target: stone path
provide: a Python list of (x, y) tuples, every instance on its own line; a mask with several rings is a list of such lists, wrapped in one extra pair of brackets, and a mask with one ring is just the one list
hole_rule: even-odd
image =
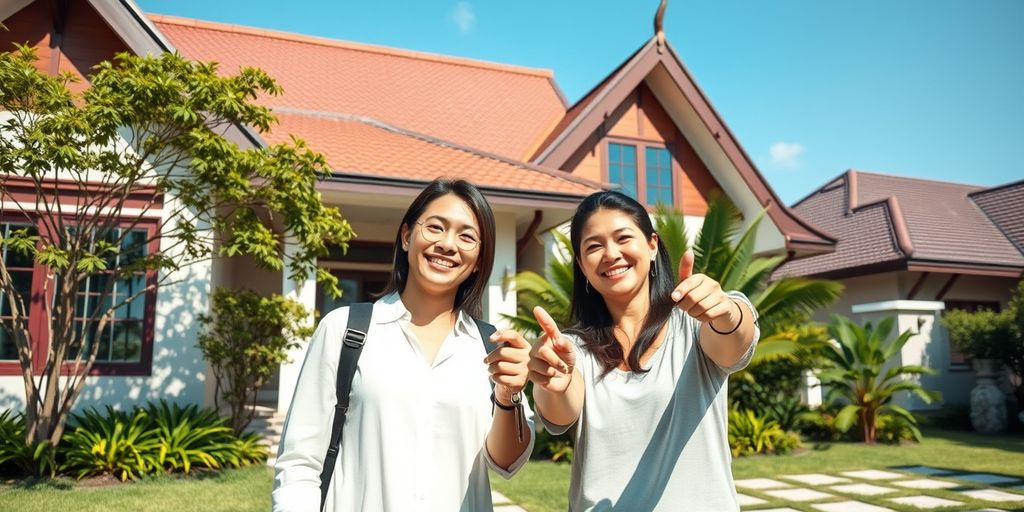
[[(736, 484), (742, 510), (752, 512), (796, 512), (812, 510), (826, 512), (890, 512), (909, 510), (956, 510), (999, 511), (1024, 510), (1024, 478), (996, 474), (967, 472), (922, 466), (883, 469), (870, 469), (838, 472), (834, 474), (820, 473), (783, 475), (773, 478), (739, 479)], [(970, 508), (969, 500), (982, 501), (987, 508)], [(779, 509), (780, 502), (786, 506)]]

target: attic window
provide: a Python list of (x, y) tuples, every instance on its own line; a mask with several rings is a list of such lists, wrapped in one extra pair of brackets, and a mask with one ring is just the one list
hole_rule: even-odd
[(647, 147), (645, 152), (646, 196), (646, 203), (650, 206), (656, 206), (659, 202), (668, 205), (673, 205), (672, 162), (670, 152), (665, 148)]
[(620, 191), (634, 199), (638, 199), (637, 190), (637, 154), (635, 145), (614, 143), (609, 143), (608, 148), (608, 181), (614, 184), (620, 185)]

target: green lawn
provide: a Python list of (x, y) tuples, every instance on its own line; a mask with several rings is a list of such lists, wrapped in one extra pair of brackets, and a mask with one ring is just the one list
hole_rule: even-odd
[[(898, 446), (883, 445), (869, 446), (857, 443), (808, 444), (807, 450), (791, 456), (761, 456), (736, 459), (733, 464), (734, 475), (737, 479), (807, 473), (827, 473), (855, 469), (881, 469), (902, 466), (922, 465), (959, 470), (994, 473), (1024, 478), (1024, 436), (987, 437), (967, 432), (926, 430), (924, 443)], [(535, 461), (528, 464), (513, 480), (507, 481), (492, 477), (493, 487), (531, 512), (564, 512), (567, 508), (569, 465)], [(884, 498), (922, 494), (909, 490), (874, 498), (849, 495), (859, 500), (898, 510), (920, 510), (885, 502)], [(768, 500), (761, 508), (788, 506), (799, 510), (814, 511), (808, 506), (784, 502), (756, 492), (742, 491), (746, 494)], [(1005, 505), (978, 501), (966, 501), (963, 507), (942, 509), (947, 512), (989, 507), (1008, 509)], [(926, 494), (964, 501), (964, 497), (949, 491), (930, 491)]]
[[(140, 482), (98, 487), (69, 480), (35, 484), (0, 485), (0, 509), (21, 512), (72, 510), (79, 512), (126, 510), (137, 512), (247, 511), (262, 512), (268, 510), (272, 471), (268, 468), (258, 467), (190, 478), (172, 477), (155, 478)], [(1024, 436), (987, 437), (961, 432), (927, 430), (925, 442), (919, 445), (887, 446), (869, 446), (847, 443), (809, 445), (806, 451), (790, 456), (753, 457), (737, 459), (733, 465), (736, 478), (769, 477), (786, 474), (807, 473), (831, 473), (851, 469), (879, 469), (918, 464), (950, 469), (996, 473), (1024, 478)], [(562, 511), (567, 509), (569, 465), (532, 461), (512, 480), (491, 477), (495, 488), (531, 512)], [(1009, 509), (998, 504), (973, 501), (963, 507), (942, 509), (946, 511), (991, 507)], [(886, 506), (895, 510), (916, 510), (885, 502), (882, 497), (858, 499)], [(786, 504), (776, 499), (758, 508), (784, 505), (807, 511), (814, 510), (804, 505)], [(949, 491), (927, 491), (927, 494), (964, 500)], [(752, 491), (745, 494), (766, 499), (771, 497)], [(885, 497), (913, 494), (907, 491)]]

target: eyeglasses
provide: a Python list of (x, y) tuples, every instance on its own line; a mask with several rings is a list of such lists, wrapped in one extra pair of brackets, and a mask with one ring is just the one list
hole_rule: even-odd
[[(446, 236), (447, 230), (441, 223), (433, 222), (426, 224), (421, 221), (416, 222), (420, 227), (420, 232), (423, 239), (430, 243), (436, 243), (442, 240)], [(472, 234), (468, 232), (464, 232), (456, 235), (455, 240), (455, 244), (461, 251), (473, 251), (479, 244), (479, 240)]]

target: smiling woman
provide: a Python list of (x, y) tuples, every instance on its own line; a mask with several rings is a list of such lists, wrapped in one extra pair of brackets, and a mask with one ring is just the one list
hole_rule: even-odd
[[(407, 210), (396, 233), (392, 271), (381, 298), (372, 305), (371, 319), (352, 379), (349, 408), (343, 418), (345, 426), (334, 466), (325, 452), (332, 439), (331, 425), (339, 399), (335, 386), (341, 349), (352, 309), (342, 306), (324, 317), (310, 341), (282, 437), (272, 497), (274, 511), (311, 510), (317, 507), (321, 489), (327, 491), (320, 506), (325, 510), (366, 511), (445, 510), (491, 510), (488, 467), (507, 479), (520, 469), (533, 448), (532, 413), (517, 401), (527, 380), (528, 343), (512, 331), (498, 332), (485, 341), (473, 318), (481, 315), (481, 302), (494, 259), (495, 221), (490, 207), (478, 189), (467, 181), (439, 179), (427, 185)], [(484, 341), (504, 344), (487, 354)]]

